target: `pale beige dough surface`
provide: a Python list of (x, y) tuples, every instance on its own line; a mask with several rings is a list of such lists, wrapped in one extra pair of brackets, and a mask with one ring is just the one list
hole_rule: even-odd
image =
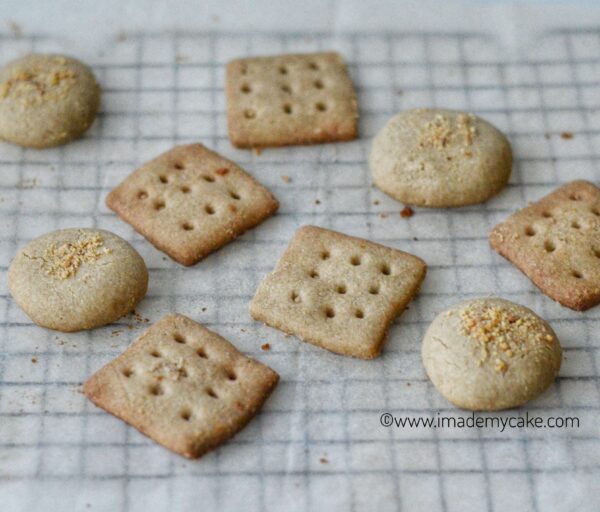
[(24, 147), (45, 148), (63, 144), (81, 136), (93, 123), (100, 104), (100, 89), (90, 68), (78, 60), (63, 55), (45, 54), (30, 54), (7, 63), (0, 71), (0, 138)]
[(427, 374), (436, 388), (447, 400), (464, 409), (490, 411), (518, 407), (537, 397), (553, 383), (561, 367), (562, 353), (559, 341), (550, 325), (526, 307), (498, 298), (485, 298), (460, 303), (439, 314), (426, 331), (422, 346), (422, 359)]
[(44, 327), (67, 332), (98, 327), (112, 322), (132, 311), (136, 305), (146, 294), (148, 283), (148, 272), (143, 259), (129, 243), (112, 233), (100, 229), (72, 228), (51, 232), (32, 241), (19, 251), (9, 267), (8, 278), (10, 292), (17, 303), (34, 322)]
[(454, 207), (480, 203), (497, 194), (507, 183), (511, 173), (512, 155), (508, 140), (498, 129), (479, 117), (463, 112), (439, 109), (414, 109), (397, 114), (382, 128), (373, 141), (369, 162), (374, 182), (380, 189), (392, 197), (406, 204), (428, 207)]

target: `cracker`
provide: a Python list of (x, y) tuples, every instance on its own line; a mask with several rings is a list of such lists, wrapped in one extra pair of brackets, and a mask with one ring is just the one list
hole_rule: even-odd
[(575, 181), (561, 187), (537, 202), (517, 212), (493, 229), (489, 238), (492, 247), (529, 277), (544, 293), (564, 306), (580, 311), (593, 307), (600, 302), (600, 189), (587, 181)]
[(155, 246), (183, 265), (192, 265), (212, 252), (263, 221), (277, 210), (279, 203), (270, 192), (236, 164), (209, 150), (199, 143), (175, 147), (142, 166), (128, 177), (109, 194), (106, 200), (107, 205)]
[(226, 83), (228, 128), (231, 141), (237, 147), (246, 148), (345, 141), (355, 139), (358, 134), (358, 113), (356, 95), (343, 59), (336, 53), (315, 53), (239, 59), (230, 62), (227, 67)]
[(401, 251), (318, 227), (307, 226), (298, 230), (273, 272), (266, 277), (258, 289), (250, 307), (253, 317), (285, 332), (296, 335), (305, 341), (339, 354), (368, 359), (374, 358), (379, 354), (388, 329), (393, 320), (416, 294), (426, 273), (426, 265), (421, 259)]
[(245, 426), (261, 407), (278, 382), (279, 375), (267, 366), (245, 356), (224, 338), (182, 315), (172, 314), (165, 317), (148, 329), (122, 354), (95, 373), (84, 385), (84, 393), (93, 403), (123, 420), (168, 449), (189, 458), (196, 458), (221, 444)]

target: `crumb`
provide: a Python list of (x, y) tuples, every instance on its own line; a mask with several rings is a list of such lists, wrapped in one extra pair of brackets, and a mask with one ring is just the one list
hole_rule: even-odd
[(261, 349), (264, 351), (269, 351), (271, 347), (269, 343), (265, 343), (261, 345)]
[(123, 331), (121, 330), (115, 330), (111, 332), (111, 337), (116, 337), (120, 335)]
[(262, 152), (262, 149), (260, 148), (253, 148), (253, 152), (256, 156), (260, 156)]
[(282, 178), (281, 179), (286, 183), (290, 183), (292, 180), (290, 176), (284, 175), (280, 177)]
[(417, 237), (413, 237), (413, 241), (418, 241), (418, 238)]
[(65, 243), (58, 247), (53, 243), (48, 246), (44, 252), (42, 260), (46, 275), (62, 280), (65, 280), (75, 275), (82, 264), (95, 262), (103, 256), (112, 252), (107, 248), (101, 249), (103, 245), (103, 241), (99, 235), (95, 235), (84, 237), (73, 243)]
[(37, 357), (32, 357), (31, 360), (31, 362), (35, 364), (35, 363), (39, 362), (38, 361)]
[(320, 463), (323, 464), (327, 464), (329, 462), (327, 458), (325, 457), (321, 457), (319, 460)]
[(380, 212), (379, 217), (383, 219), (388, 217), (388, 214), (386, 213), (381, 213)]
[(316, 205), (320, 205), (321, 203), (322, 202), (318, 199), (316, 199), (315, 202)]
[(510, 368), (506, 361), (516, 357), (521, 357), (533, 347), (544, 347), (552, 343), (554, 338), (543, 330), (540, 320), (529, 314), (518, 314), (504, 308), (496, 306), (487, 306), (469, 305), (460, 312), (461, 324), (461, 332), (478, 342), (481, 350), (480, 367), (490, 356), (494, 358), (493, 366), (496, 372), (504, 374)]
[(400, 211), (400, 216), (403, 218), (409, 218), (413, 216), (414, 215), (414, 211), (410, 207), (406, 206)]
[(411, 385), (410, 381), (409, 383), (408, 381), (406, 384), (407, 387), (410, 387)]
[(206, 307), (202, 307), (201, 310), (203, 312), (204, 312), (208, 309)]
[(375, 205), (379, 205), (380, 203), (380, 201), (376, 199), (376, 200), (373, 201), (374, 206)]
[(22, 36), (22, 30), (21, 26), (17, 23), (13, 21), (9, 20), (7, 23), (9, 29), (11, 33), (14, 37), (19, 38)]
[(560, 133), (561, 138), (566, 140), (573, 139), (574, 135), (572, 132), (565, 131)]
[(241, 332), (246, 332), (246, 329), (242, 328), (241, 327)]
[(34, 188), (37, 186), (38, 182), (37, 183), (37, 178), (32, 178), (26, 179), (28, 178), (24, 178), (19, 182), (18, 187), (24, 189), (29, 189)]

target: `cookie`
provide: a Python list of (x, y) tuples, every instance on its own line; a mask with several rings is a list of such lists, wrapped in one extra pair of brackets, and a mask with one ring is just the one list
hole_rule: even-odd
[(104, 230), (80, 228), (70, 228), (51, 232), (32, 241), (19, 251), (9, 267), (8, 278), (10, 293), (24, 312), (38, 325), (64, 332), (69, 332), (98, 327), (112, 322), (132, 311), (136, 305), (146, 294), (148, 283), (148, 272), (143, 259), (129, 243), (114, 234)]
[(587, 181), (575, 181), (561, 187), (537, 202), (517, 212), (493, 229), (489, 237), (491, 246), (525, 274), (548, 296), (565, 306), (578, 311), (586, 310), (600, 303), (600, 189)]
[(235, 147), (246, 148), (321, 143), (352, 140), (358, 136), (358, 113), (356, 96), (351, 79), (341, 56), (336, 53), (315, 53), (239, 59), (230, 62), (227, 67), (226, 78), (227, 112), (229, 136)]
[(547, 323), (528, 308), (499, 298), (487, 298), (468, 301), (455, 306), (437, 316), (427, 330), (422, 345), (422, 360), (428, 376), (436, 388), (445, 398), (458, 407), (478, 411), (492, 411), (518, 407), (537, 397), (551, 385), (560, 370), (562, 355), (560, 344), (553, 330)]
[(173, 148), (142, 166), (128, 177), (107, 196), (106, 204), (155, 246), (183, 265), (192, 265), (272, 215), (278, 209), (278, 202), (269, 191), (237, 165), (199, 144), (192, 144)]
[(265, 365), (245, 356), (224, 338), (182, 315), (173, 314), (165, 317), (148, 329), (121, 355), (95, 373), (84, 385), (84, 393), (93, 403), (128, 423), (169, 450), (189, 458), (196, 458), (221, 444), (243, 428), (254, 416), (274, 389), (279, 379), (278, 374)]
[(30, 54), (7, 63), (0, 71), (0, 139), (25, 147), (46, 148), (63, 144), (81, 136), (93, 123), (100, 104), (100, 89), (92, 72), (86, 65), (75, 59), (63, 55), (41, 54)]
[(308, 342), (339, 354), (368, 359), (378, 356), (390, 325), (416, 294), (425, 276), (427, 266), (421, 259), (407, 253), (368, 241), (314, 226), (306, 226), (299, 229), (273, 272), (266, 277), (258, 289), (249, 309), (254, 318), (287, 333), (293, 334)]
[(387, 194), (405, 204), (429, 207), (454, 207), (481, 203), (500, 192), (509, 180), (512, 164), (511, 148), (505, 136), (491, 124), (476, 116), (456, 111), (435, 109), (415, 109), (399, 113), (393, 117), (377, 135), (373, 142), (369, 163), (375, 185)]

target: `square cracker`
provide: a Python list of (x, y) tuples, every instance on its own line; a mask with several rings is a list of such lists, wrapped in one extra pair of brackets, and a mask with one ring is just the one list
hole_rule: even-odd
[(319, 143), (351, 140), (358, 136), (358, 113), (356, 95), (344, 61), (338, 53), (314, 53), (240, 59), (229, 62), (226, 74), (227, 113), (229, 136), (235, 146), (245, 148)]
[(393, 320), (416, 294), (426, 273), (426, 264), (419, 258), (401, 251), (318, 227), (306, 226), (298, 230), (273, 272), (267, 276), (259, 287), (249, 309), (253, 317), (285, 332), (296, 335), (305, 341), (339, 354), (368, 359), (374, 358), (379, 354), (388, 329)]
[(183, 265), (192, 265), (249, 229), (257, 225), (276, 211), (279, 205), (271, 193), (240, 167), (200, 144), (177, 146), (145, 164), (130, 175), (107, 196), (106, 204), (155, 246)]
[(563, 186), (531, 205), (515, 213), (492, 230), (489, 237), (491, 246), (530, 278), (544, 293), (564, 306), (581, 311), (600, 303), (600, 189), (587, 181), (574, 181)]
[(224, 338), (182, 315), (174, 314), (165, 317), (148, 329), (122, 354), (95, 373), (84, 385), (84, 393), (93, 403), (128, 423), (163, 446), (187, 458), (196, 458), (219, 445), (243, 428), (259, 410), (278, 382), (278, 374), (266, 366), (245, 356)]

